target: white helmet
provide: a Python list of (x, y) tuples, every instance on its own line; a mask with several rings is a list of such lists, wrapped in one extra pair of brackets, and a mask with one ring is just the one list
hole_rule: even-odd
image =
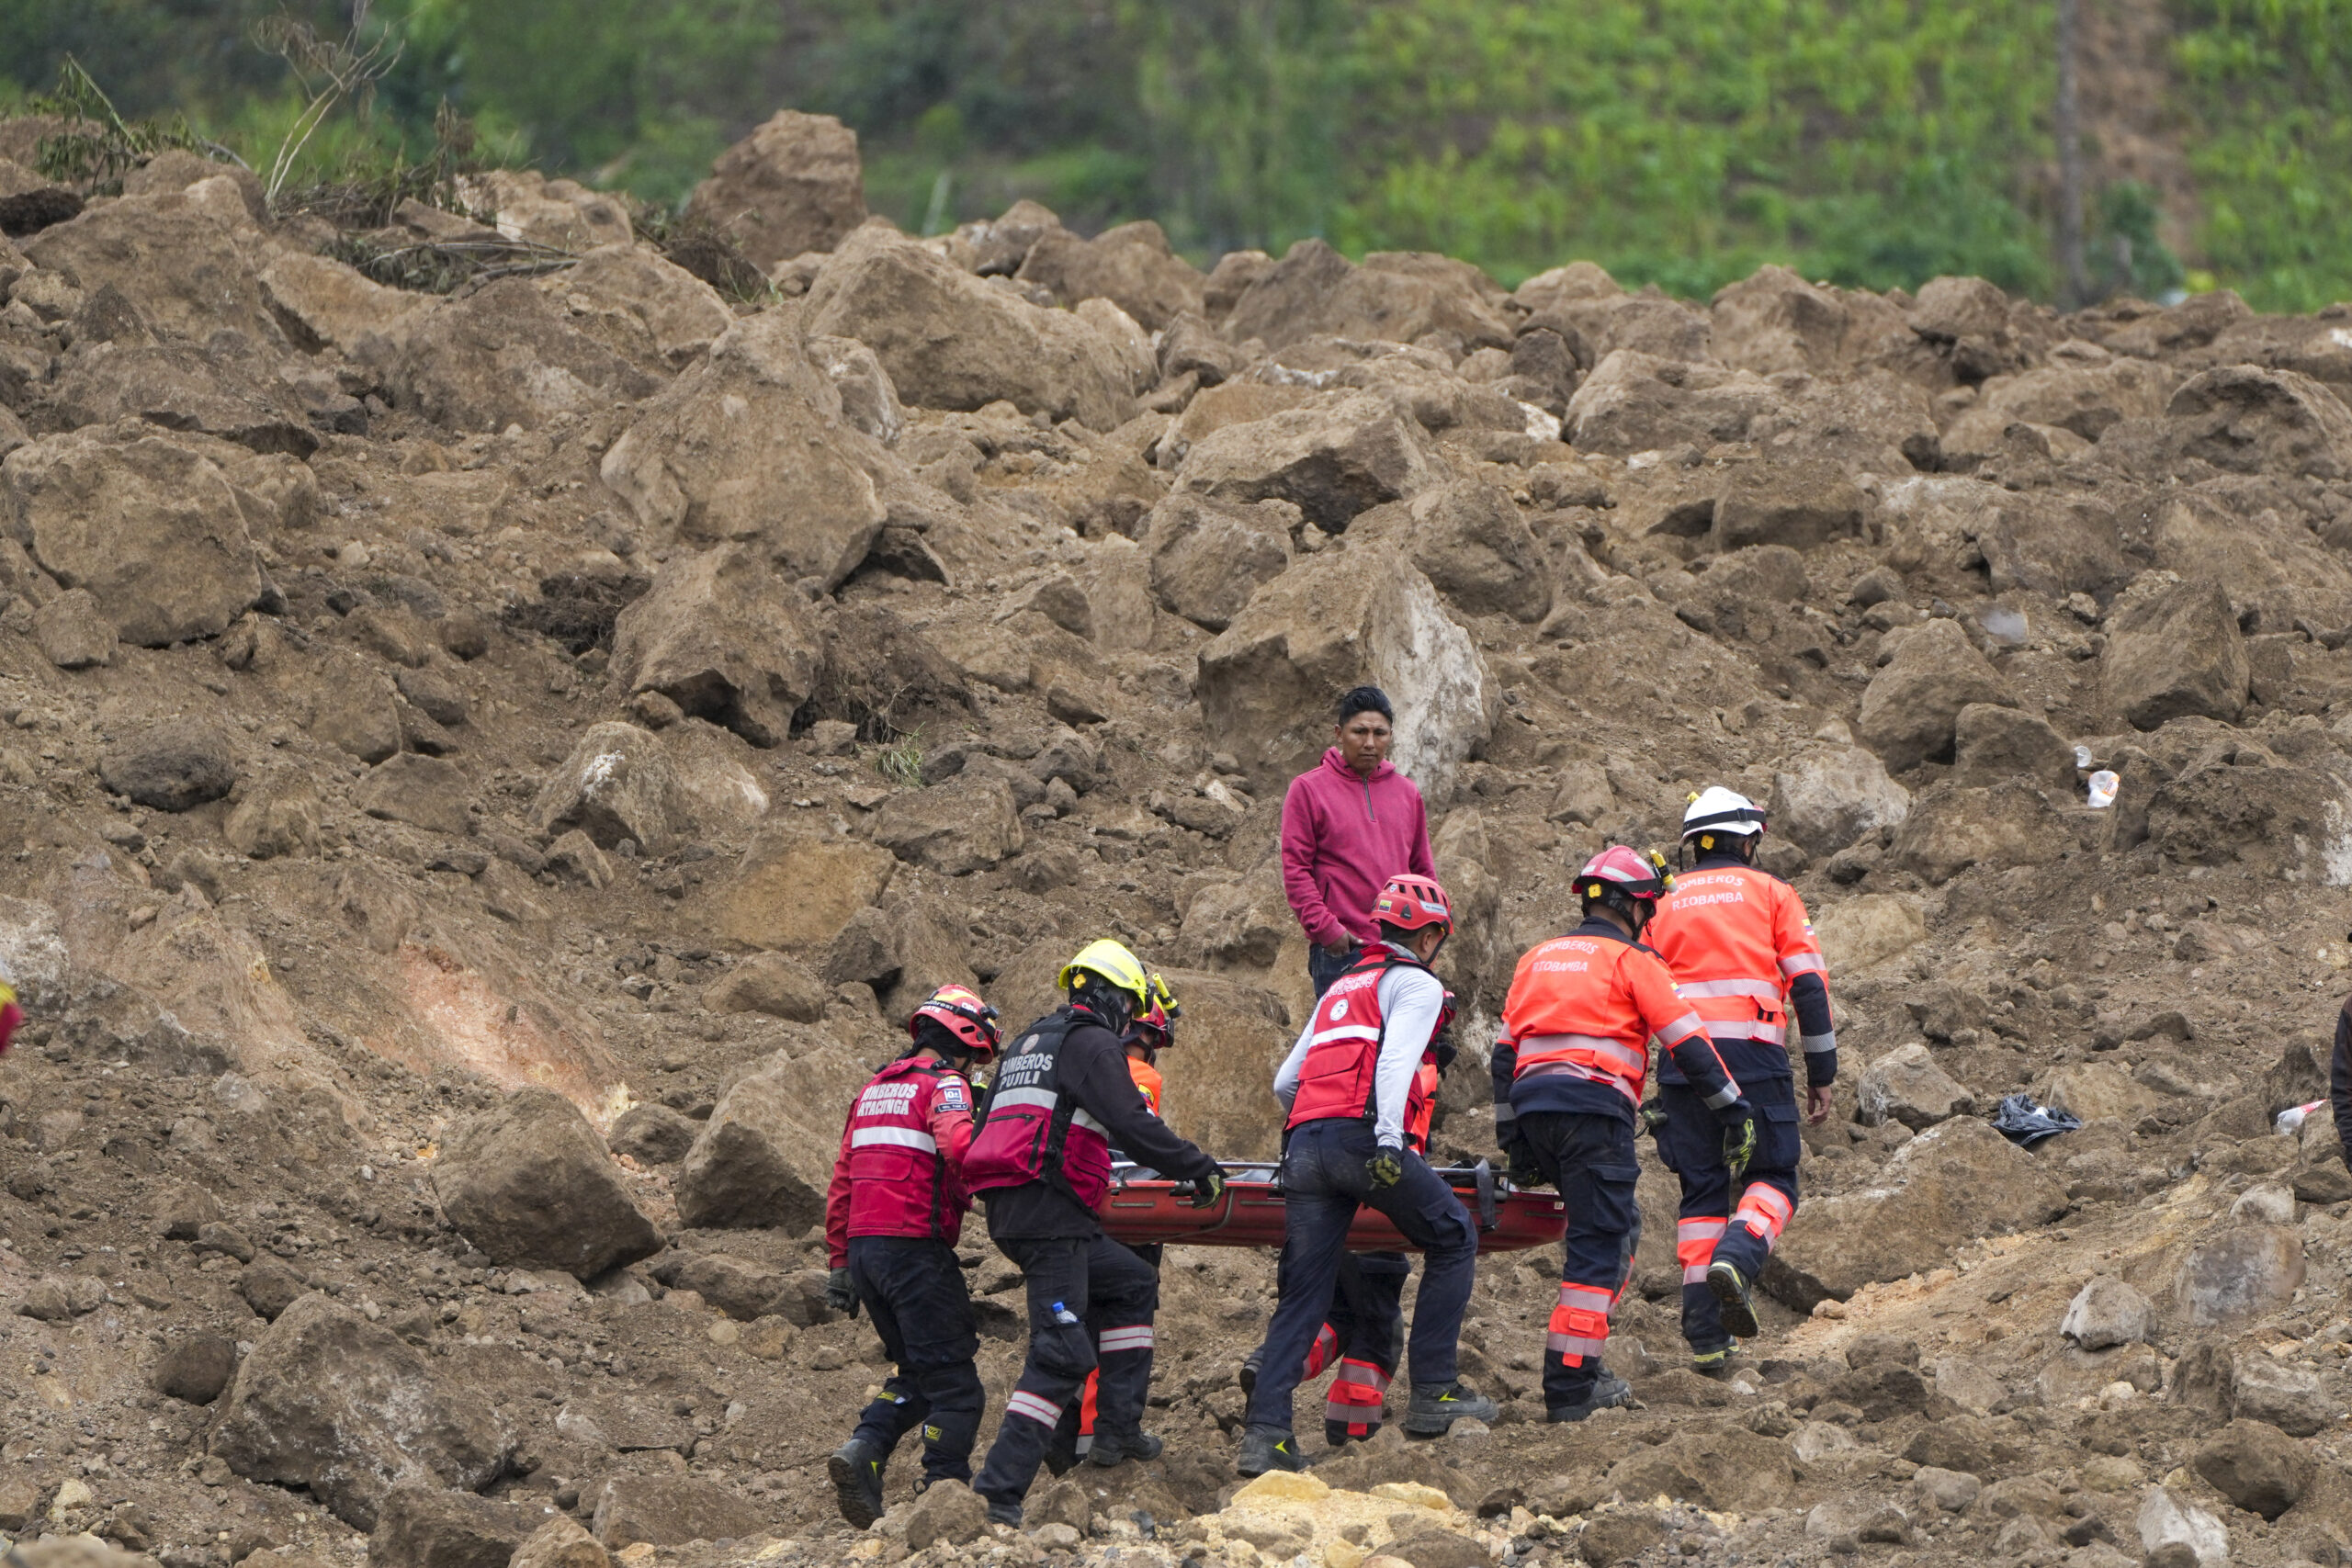
[(1722, 786), (1711, 786), (1691, 797), (1683, 818), (1683, 837), (1686, 840), (1700, 833), (1717, 833), (1739, 837), (1762, 834), (1766, 828), (1766, 813), (1747, 797)]

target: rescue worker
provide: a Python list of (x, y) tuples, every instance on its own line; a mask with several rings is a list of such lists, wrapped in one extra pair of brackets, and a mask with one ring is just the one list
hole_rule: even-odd
[(1537, 1179), (1557, 1188), (1567, 1209), (1561, 1289), (1548, 1328), (1543, 1383), (1549, 1420), (1578, 1422), (1599, 1409), (1632, 1404), (1631, 1388), (1602, 1365), (1611, 1314), (1625, 1285), (1639, 1232), (1634, 1123), (1647, 1073), (1647, 1041), (1658, 1038), (1704, 1112), (1720, 1123), (1726, 1164), (1736, 1174), (1754, 1142), (1752, 1112), (1694, 1010), (1679, 998), (1664, 960), (1639, 940), (1667, 886), (1663, 867), (1622, 846), (1611, 846), (1589, 862), (1576, 879), (1585, 919), (1574, 931), (1531, 948), (1517, 963), (1491, 1064), (1498, 1134), (1515, 1179)]
[[(2338, 1134), (2347, 1169), (2352, 1169), (2352, 998), (2348, 998), (2338, 1014), (2331, 1061), (2330, 1091), (2335, 1126)], [(5, 1036), (0, 1036), (0, 1048), (5, 1048)]]
[[(1157, 1066), (1158, 1052), (1174, 1043), (1173, 1025), (1182, 1011), (1159, 973), (1150, 975), (1151, 1008), (1130, 1023), (1123, 1043), (1130, 1075), (1152, 1115), (1160, 1117), (1164, 1079)], [(1092, 1457), (1093, 1437), (1098, 1417), (1100, 1371), (1089, 1373), (1080, 1403), (1065, 1411), (1045, 1461), (1049, 1471), (1058, 1477), (1080, 1460)], [(1122, 1244), (1159, 1272), (1165, 1247), (1160, 1244)], [(1138, 1459), (1155, 1458), (1162, 1446), (1159, 1438), (1144, 1433)], [(1125, 1150), (1113, 1150), (1114, 1162), (1126, 1159)], [(1148, 1179), (1150, 1173), (1139, 1168), (1134, 1175)], [(1098, 1461), (1108, 1464), (1119, 1462), (1115, 1458)]]
[(1419, 1066), (1442, 1021), (1447, 993), (1429, 967), (1452, 929), (1450, 900), (1430, 878), (1408, 874), (1391, 877), (1371, 907), (1376, 936), (1324, 994), (1276, 1077), (1273, 1091), (1288, 1111), (1282, 1175), (1286, 1221), (1279, 1299), (1260, 1352), (1236, 1469), (1244, 1476), (1302, 1467), (1293, 1434), (1293, 1394), (1330, 1302), (1349, 1229), (1362, 1204), (1380, 1210), (1425, 1254), (1408, 1348), (1412, 1383), (1404, 1426), (1408, 1433), (1435, 1436), (1465, 1416), (1491, 1421), (1498, 1407), (1457, 1381), (1456, 1341), (1474, 1277), (1476, 1231), (1456, 1195), (1406, 1143), (1407, 1111)]
[(0, 980), (0, 1056), (6, 1056), (14, 1034), (23, 1021), (24, 1014), (16, 991), (12, 984)]
[(1001, 1041), (996, 1012), (968, 987), (951, 984), (938, 989), (909, 1016), (910, 1048), (875, 1075), (854, 1101), (828, 1190), (826, 1232), (831, 1271), (825, 1296), (832, 1309), (853, 1315), (864, 1304), (897, 1371), (863, 1413), (854, 1436), (830, 1457), (829, 1469), (843, 1519), (863, 1529), (882, 1513), (883, 1469), (900, 1438), (920, 1423), (924, 1439), (924, 1487), (939, 1479), (970, 1480), (969, 1457), (984, 1406), (984, 1389), (974, 1361), (978, 1347), (976, 1318), (955, 1249), (969, 1201), (959, 1171), (971, 1141), (973, 1100), (967, 1073), (993, 1060)]
[(1674, 1061), (1660, 1062), (1657, 1139), (1661, 1160), (1679, 1178), (1681, 1191), (1676, 1250), (1682, 1270), (1682, 1328), (1700, 1372), (1727, 1376), (1736, 1337), (1758, 1333), (1751, 1293), (1763, 1264), (1798, 1203), (1799, 1119), (1788, 1040), (1792, 1014), (1807, 1076), (1806, 1108), (1816, 1125), (1828, 1116), (1838, 1062), (1825, 960), (1798, 893), (1753, 863), (1767, 829), (1766, 814), (1746, 796), (1714, 785), (1692, 796), (1684, 815), (1682, 844), (1696, 859), (1663, 899), (1645, 939), (1667, 961), (1681, 998), (1702, 1019), (1721, 1059), (1757, 1113), (1757, 1144), (1736, 1209), (1731, 1206), (1734, 1178), (1724, 1163), (1713, 1124)]
[(1211, 1206), (1225, 1190), (1223, 1168), (1154, 1117), (1126, 1068), (1123, 1040), (1131, 1020), (1151, 1005), (1149, 976), (1130, 950), (1103, 939), (1083, 948), (1059, 974), (1067, 1005), (1022, 1030), (992, 1081), (965, 1167), (967, 1185), (986, 1203), (991, 1240), (1023, 1273), (1030, 1325), (1028, 1356), (974, 1490), (987, 1499), (990, 1519), (1018, 1526), (1023, 1499), (1068, 1405), (1098, 1363), (1102, 1373), (1093, 1458), (1104, 1465), (1158, 1451), (1140, 1428), (1153, 1356), (1159, 1276), (1149, 1264), (1103, 1234), (1096, 1213), (1108, 1187), (1113, 1146), (1175, 1179), (1194, 1182), (1194, 1205)]
[[(1342, 1253), (1327, 1314), (1302, 1368), (1299, 1382), (1310, 1382), (1336, 1362), (1339, 1370), (1328, 1391), (1325, 1412), (1325, 1440), (1331, 1449), (1371, 1438), (1384, 1423), (1385, 1395), (1399, 1363), (1406, 1340), (1401, 1292), (1411, 1265), (1404, 1253), (1383, 1250)], [(1451, 1032), (1452, 997), (1449, 992), (1438, 1033), (1419, 1066), (1406, 1115), (1406, 1146), (1426, 1159), (1439, 1080), (1457, 1052)], [(1241, 1366), (1240, 1382), (1246, 1397), (1254, 1393), (1261, 1350), (1253, 1350)]]

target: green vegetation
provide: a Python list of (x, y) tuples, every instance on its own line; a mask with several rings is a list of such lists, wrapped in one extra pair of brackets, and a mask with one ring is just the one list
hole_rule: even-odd
[[(1963, 271), (2046, 296), (2056, 279), (2050, 236), (2053, 0), (376, 0), (376, 7), (288, 0), (291, 17), (384, 65), (370, 116), (349, 103), (299, 142), (304, 88), (254, 38), (280, 10), (264, 0), (0, 0), (0, 98), (48, 91), (71, 55), (129, 116), (187, 121), (261, 167), (299, 141), (294, 184), (431, 162), (441, 105), (461, 111), (492, 159), (522, 159), (673, 209), (722, 146), (780, 104), (840, 115), (862, 132), (872, 206), (910, 229), (934, 231), (1034, 196), (1081, 228), (1150, 216), (1197, 257), (1320, 233), (1347, 249), (1437, 249), (1475, 259), (1507, 281), (1576, 255), (1596, 259), (1623, 279), (1700, 295), (1770, 260), (1844, 283), (1885, 288)], [(2179, 259), (2160, 241), (2157, 192), (2124, 182), (2092, 191), (2090, 269), (2103, 288), (2156, 295), (2180, 285), (2236, 287), (2262, 307), (2304, 309), (2352, 295), (2352, 0), (2084, 0), (2087, 6), (2167, 5), (2177, 130), (2195, 178), (2201, 221)]]

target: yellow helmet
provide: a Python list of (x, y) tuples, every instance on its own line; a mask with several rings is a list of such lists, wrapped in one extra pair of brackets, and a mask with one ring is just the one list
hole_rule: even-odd
[(1110, 939), (1099, 939), (1084, 947), (1059, 973), (1057, 985), (1066, 992), (1078, 984), (1080, 972), (1094, 974), (1133, 998), (1136, 1014), (1148, 1010), (1150, 1003), (1150, 976), (1136, 955), (1125, 945)]

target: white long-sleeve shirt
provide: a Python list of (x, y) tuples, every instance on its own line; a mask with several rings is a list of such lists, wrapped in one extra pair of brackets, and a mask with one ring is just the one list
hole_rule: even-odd
[[(1379, 981), (1376, 992), (1384, 1023), (1374, 1074), (1375, 1139), (1383, 1147), (1402, 1148), (1404, 1142), (1404, 1118), (1415, 1074), (1436, 1029), (1444, 1001), (1444, 986), (1427, 970), (1401, 964), (1386, 971)], [(1295, 1101), (1300, 1075), (1315, 1029), (1312, 1014), (1274, 1077), (1273, 1093), (1287, 1112)]]

